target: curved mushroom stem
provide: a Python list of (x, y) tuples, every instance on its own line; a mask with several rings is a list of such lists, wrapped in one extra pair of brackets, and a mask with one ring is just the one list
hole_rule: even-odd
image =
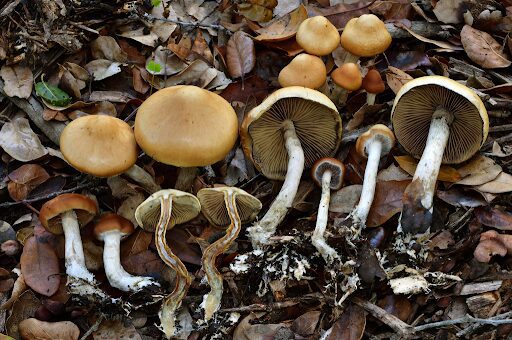
[(367, 105), (374, 105), (375, 103), (376, 98), (376, 94), (374, 93), (367, 92)]
[(286, 120), (283, 125), (285, 144), (289, 156), (286, 176), (282, 187), (278, 195), (263, 218), (247, 229), (254, 249), (270, 243), (270, 237), (274, 235), (278, 225), (283, 220), (292, 204), (298, 189), (304, 166), (304, 153), (299, 140), (296, 134), (294, 126), (292, 121)]
[(80, 234), (80, 230), (76, 214), (73, 210), (61, 214), (62, 225), (65, 238), (65, 259), (66, 275), (82, 279), (91, 283), (95, 283), (94, 276), (87, 268), (85, 262), (85, 258)]
[(135, 164), (124, 173), (124, 174), (139, 184), (149, 193), (153, 193), (160, 190), (161, 188), (154, 180), (150, 174), (140, 167)]
[(139, 276), (133, 276), (124, 270), (120, 261), (120, 250), (121, 234), (117, 231), (111, 231), (109, 232), (105, 232), (101, 237), (104, 242), (103, 259), (105, 271), (107, 277), (112, 287), (118, 288), (123, 291), (133, 291), (135, 292), (140, 290), (147, 286), (154, 285), (160, 285), (151, 279), (151, 278)]
[(430, 226), (432, 220), (433, 204), (436, 183), (443, 157), (444, 152), (449, 138), (449, 126), (454, 118), (445, 110), (440, 108), (435, 111), (430, 126), (425, 148), (418, 164), (412, 181), (407, 187), (403, 196), (403, 206), (402, 213), (400, 217), (399, 225), (403, 231), (416, 234), (416, 233), (425, 232)]
[(328, 211), (330, 199), (330, 183), (332, 174), (330, 170), (326, 170), (322, 175), (322, 192), (319, 206), (317, 216), (316, 226), (312, 236), (312, 242), (324, 259), (327, 264), (331, 264), (334, 259), (338, 259), (339, 257), (335, 249), (329, 246), (326, 242), (324, 236), (328, 220)]
[(206, 248), (203, 254), (202, 263), (207, 279), (208, 283), (211, 287), (210, 292), (204, 296), (202, 306), (205, 311), (205, 321), (209, 321), (220, 306), (223, 292), (223, 278), (217, 269), (215, 263), (218, 256), (226, 251), (232, 243), (237, 237), (241, 229), (241, 222), (236, 205), (236, 193), (232, 192), (224, 192), (224, 199), (228, 215), (231, 222), (224, 236)]

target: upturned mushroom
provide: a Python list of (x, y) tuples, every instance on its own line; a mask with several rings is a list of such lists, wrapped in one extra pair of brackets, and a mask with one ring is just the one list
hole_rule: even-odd
[(415, 79), (403, 85), (397, 94), (393, 105), (391, 118), (396, 138), (406, 151), (416, 158), (420, 158), (412, 181), (405, 190), (403, 198), (403, 209), (400, 218), (401, 229), (406, 232), (413, 233), (425, 232), (431, 224), (433, 209), (433, 202), (437, 178), (441, 164), (457, 164), (467, 160), (478, 151), (487, 138), (489, 123), (487, 112), (481, 100), (475, 92), (453, 80), (440, 76), (427, 76)]
[(307, 53), (318, 56), (324, 56), (329, 54), (339, 46), (340, 42), (340, 36), (336, 28), (328, 19), (323, 16), (316, 16), (306, 19), (300, 24), (296, 34), (296, 41)]
[(335, 260), (339, 258), (339, 256), (335, 249), (327, 244), (324, 236), (328, 221), (329, 206), (330, 200), (330, 190), (339, 190), (342, 186), (345, 173), (345, 167), (340, 161), (334, 158), (321, 158), (313, 166), (311, 170), (311, 176), (314, 182), (321, 188), (322, 192), (317, 215), (316, 225), (312, 238), (312, 242), (327, 264), (331, 264)]
[(248, 229), (249, 235), (254, 248), (258, 248), (271, 242), (270, 238), (286, 215), (291, 206), (297, 191), (304, 167), (310, 168), (317, 159), (334, 155), (341, 141), (341, 119), (334, 103), (322, 93), (311, 89), (293, 86), (277, 90), (246, 115), (242, 124), (240, 133), (244, 152), (252, 160), (256, 167), (268, 178), (275, 180), (284, 180), (282, 188), (264, 217)]
[(366, 226), (366, 222), (373, 200), (375, 192), (377, 176), (380, 158), (384, 155), (388, 154), (395, 144), (395, 138), (393, 133), (387, 126), (380, 124), (376, 124), (367, 131), (359, 136), (356, 143), (356, 152), (363, 157), (367, 157), (367, 162), (363, 182), (363, 186), (359, 202), (350, 215), (352, 218), (354, 225), (364, 228)]
[(367, 105), (374, 105), (375, 103), (376, 95), (385, 91), (385, 84), (381, 77), (380, 73), (374, 69), (370, 69), (362, 81), (362, 86), (367, 93)]
[(485, 232), (480, 235), (480, 241), (475, 249), (474, 254), (475, 259), (480, 262), (486, 263), (490, 262), (491, 258), (496, 255), (502, 256), (506, 256), (507, 254), (512, 255), (512, 235), (500, 234), (494, 230), (490, 230)]
[(202, 306), (205, 311), (205, 320), (209, 321), (220, 306), (223, 292), (223, 278), (217, 269), (215, 263), (218, 256), (226, 251), (238, 236), (243, 223), (249, 222), (255, 219), (262, 206), (261, 202), (256, 198), (241, 189), (233, 187), (218, 187), (216, 188), (205, 188), (200, 190), (197, 195), (201, 204), (202, 211), (204, 215), (212, 225), (219, 227), (227, 227), (225, 235), (210, 245), (204, 250), (202, 258), (202, 263), (208, 283), (211, 288), (210, 292), (204, 296)]
[(120, 257), (120, 244), (122, 239), (134, 232), (134, 226), (130, 221), (120, 216), (113, 213), (107, 213), (103, 215), (95, 226), (94, 233), (97, 239), (104, 242), (103, 257), (103, 261), (106, 275), (110, 285), (123, 291), (130, 291), (137, 292), (148, 286), (157, 286), (160, 285), (148, 277), (134, 276), (125, 271), (121, 264)]
[(167, 338), (171, 338), (175, 332), (175, 312), (181, 305), (182, 300), (186, 295), (192, 279), (183, 263), (171, 250), (167, 244), (166, 239), (166, 233), (177, 224), (179, 224), (189, 221), (198, 215), (201, 209), (198, 199), (189, 193), (171, 189), (164, 189), (153, 194), (137, 207), (135, 215), (138, 224), (144, 229), (151, 232), (155, 232), (155, 242), (158, 253), (161, 259), (172, 269), (176, 271), (176, 282), (173, 291), (164, 300), (159, 315), (164, 334)]
[(279, 74), (278, 79), (279, 82), (282, 87), (297, 86), (301, 86), (315, 89), (320, 87), (326, 82), (326, 68), (323, 62), (319, 57), (303, 53), (295, 57), (288, 65), (283, 68)]
[(336, 69), (331, 73), (331, 77), (336, 86), (333, 92), (333, 96), (339, 104), (345, 103), (346, 102), (349, 91), (356, 91), (361, 87), (362, 83), (362, 76), (358, 65), (353, 63), (345, 63), (340, 67)]

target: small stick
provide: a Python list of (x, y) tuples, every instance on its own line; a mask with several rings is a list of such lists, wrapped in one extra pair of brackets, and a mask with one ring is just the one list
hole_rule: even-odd
[[(430, 323), (414, 327), (414, 331), (423, 331), (427, 329), (438, 328), (457, 324), (466, 323), (475, 323), (483, 325), (493, 325), (495, 326), (503, 324), (508, 324), (512, 323), (512, 319), (496, 319), (496, 317), (486, 319), (476, 318), (468, 314), (464, 315), (466, 316), (460, 318)], [(505, 314), (508, 316), (512, 316), (512, 312), (508, 312), (508, 313), (501, 314), (502, 316)], [(459, 336), (459, 334), (456, 335)]]

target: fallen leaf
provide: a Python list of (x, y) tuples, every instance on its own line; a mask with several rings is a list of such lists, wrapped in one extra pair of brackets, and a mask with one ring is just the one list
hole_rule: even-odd
[(459, 181), (455, 184), (463, 185), (476, 186), (484, 184), (489, 182), (497, 178), (502, 171), (502, 167), (497, 164), (494, 164), (486, 168), (485, 168), (478, 172), (475, 172)]
[[(155, 51), (151, 57), (146, 60), (146, 71), (151, 74), (158, 75), (172, 75), (180, 72), (189, 66), (184, 62), (176, 55), (172, 53), (167, 49), (161, 46), (159, 46)], [(150, 70), (147, 65), (152, 61), (160, 66), (160, 69), (157, 71)]]
[(17, 97), (26, 99), (30, 97), (32, 91), (33, 81), (34, 81), (32, 72), (29, 67), (18, 65), (11, 66), (3, 65), (0, 70), (0, 75), (4, 81), (4, 85), (3, 90), (8, 97)]
[(81, 80), (85, 82), (89, 80), (90, 76), (88, 72), (84, 68), (77, 64), (70, 62), (66, 62), (65, 61), (64, 66), (67, 70), (71, 72), (72, 75), (77, 79)]
[(148, 34), (146, 26), (141, 25), (140, 27), (134, 28), (132, 24), (128, 24), (118, 27), (120, 33), (119, 35), (126, 38), (134, 40), (146, 46), (154, 47), (158, 44), (159, 37), (156, 33), (151, 31)]
[(3, 268), (0, 268), (0, 293), (6, 293), (8, 292), (13, 288), (14, 284), (14, 279), (9, 275), (11, 275), (9, 271)]
[(360, 307), (356, 305), (350, 304), (345, 310), (339, 319), (335, 322), (327, 339), (328, 340), (335, 340), (339, 339), (348, 340), (360, 340), (363, 336), (366, 325), (366, 312)]
[(237, 31), (229, 40), (227, 46), (227, 55), (226, 57), (229, 74), (234, 78), (242, 77), (253, 69), (256, 63), (254, 42), (252, 40), (247, 34), (241, 31)]
[(77, 99), (81, 97), (81, 90), (86, 87), (86, 83), (80, 79), (76, 79), (71, 72), (61, 65), (59, 65), (59, 72), (61, 76), (59, 86), (62, 90), (69, 94), (74, 98)]
[(358, 203), (361, 195), (362, 189), (362, 185), (356, 184), (354, 185), (346, 186), (335, 192), (331, 193), (331, 196), (329, 204), (329, 212), (346, 213), (350, 213), (355, 207)]
[(377, 181), (393, 181), (412, 180), (411, 175), (410, 175), (399, 167), (392, 163), (389, 167), (380, 171), (379, 172), (377, 176)]
[(107, 183), (111, 190), (114, 197), (123, 201), (120, 206), (117, 210), (117, 214), (131, 221), (134, 225), (138, 225), (135, 218), (135, 210), (139, 204), (145, 200), (143, 193), (135, 189), (128, 181), (123, 178), (119, 176), (114, 176), (107, 179)]
[(451, 232), (447, 230), (444, 230), (432, 238), (428, 244), (428, 248), (432, 250), (438, 249), (442, 250), (447, 249), (451, 246), (455, 244), (455, 241)]
[[(492, 150), (490, 153), (484, 153), (489, 156), (498, 157), (502, 158), (503, 157), (509, 157), (512, 152), (510, 147), (508, 146), (506, 146), (503, 148), (500, 146), (498, 142), (494, 141), (493, 143)], [(504, 149), (506, 150), (506, 152), (503, 150)]]
[(244, 79), (243, 87), (241, 81), (234, 82), (228, 85), (224, 91), (220, 95), (229, 102), (237, 101), (243, 103), (249, 103), (252, 99), (258, 104), (264, 99), (268, 96), (270, 90), (269, 87), (269, 83), (260, 77), (255, 75)]
[(8, 240), (15, 240), (16, 238), (16, 233), (12, 226), (8, 223), (4, 221), (0, 220), (0, 243), (2, 243)]
[(237, 5), (238, 13), (243, 16), (250, 20), (260, 22), (266, 22), (272, 19), (273, 13), (271, 9), (259, 5), (257, 4), (243, 3)]
[(395, 20), (404, 19), (408, 18), (412, 10), (411, 2), (408, 0), (395, 0), (391, 1), (387, 0), (383, 1), (377, 0), (370, 6), (370, 10), (373, 14), (381, 16), (385, 18), (385, 20)]
[(103, 247), (97, 245), (91, 240), (86, 240), (82, 239), (83, 248), (86, 266), (89, 270), (93, 271), (97, 271), (103, 269)]
[[(158, 89), (178, 85), (194, 85), (203, 88), (207, 87), (217, 76), (217, 70), (206, 63), (199, 59), (193, 62), (178, 74), (168, 77), (166, 81), (163, 79), (159, 80), (155, 79), (154, 87)], [(150, 77), (144, 80), (152, 83), (152, 79)]]
[(282, 328), (288, 328), (288, 325), (283, 323), (277, 324), (270, 324), (266, 323), (256, 324), (252, 324), (251, 320), (257, 319), (257, 318), (262, 316), (266, 313), (255, 313), (251, 312), (251, 313), (242, 319), (237, 326), (234, 331), (233, 335), (233, 339), (242, 340), (261, 340), (274, 339), (274, 335)]
[(432, 64), (430, 60), (425, 52), (418, 50), (400, 51), (392, 50), (386, 54), (389, 60), (390, 65), (399, 69), (403, 70), (412, 71), (421, 66), (431, 66)]
[(438, 20), (444, 23), (449, 24), (458, 24), (463, 22), (463, 16), (462, 16), (464, 9), (463, 3), (466, 1), (462, 0), (439, 0), (434, 7), (433, 11)]
[(227, 166), (226, 174), (221, 181), (228, 186), (234, 186), (239, 183), (249, 178), (248, 175), (248, 171), (246, 163), (246, 159), (241, 147), (236, 149), (234, 157), (230, 161)]
[(93, 332), (92, 336), (94, 340), (109, 340), (113, 339), (118, 340), (142, 340), (142, 338), (135, 328), (132, 324), (126, 325), (120, 320), (104, 320), (100, 325), (97, 331)]
[(39, 165), (35, 164), (25, 164), (20, 167), (9, 174), (8, 177), (10, 181), (8, 184), (8, 188), (9, 194), (13, 200), (18, 201), (26, 199), (29, 194), (34, 188), (48, 180), (50, 177), (46, 170)]
[(197, 32), (194, 42), (191, 49), (191, 52), (193, 52), (198, 56), (204, 58), (209, 64), (213, 64), (213, 56), (205, 39), (200, 29), (198, 29)]
[(411, 181), (394, 181), (378, 182), (376, 185), (375, 196), (366, 223), (368, 227), (376, 227), (381, 225), (391, 218), (393, 216), (402, 210), (402, 197), (405, 190)]
[(10, 317), (6, 321), (6, 328), (7, 334), (17, 339), (20, 339), (19, 332), (19, 326), (22, 321), (29, 318), (33, 317), (35, 312), (41, 305), (39, 300), (31, 290), (26, 290), (21, 294), (17, 300), (13, 303)]
[(400, 28), (405, 30), (417, 39), (423, 42), (433, 44), (444, 49), (451, 51), (462, 50), (462, 48), (460, 47), (447, 42), (432, 39), (424, 37), (419, 34), (416, 33), (400, 22), (397, 22), (393, 24)]
[(482, 192), (489, 193), (493, 194), (504, 193), (512, 191), (512, 176), (502, 171), (495, 179), (482, 185), (481, 185), (474, 188)]
[(21, 271), (28, 286), (38, 293), (47, 296), (51, 296), (58, 290), (60, 282), (60, 275), (58, 259), (54, 249), (50, 244), (41, 242), (35, 237), (31, 237), (25, 241), (22, 254), (20, 259), (21, 267)]
[(80, 335), (80, 329), (73, 323), (69, 321), (51, 322), (40, 321), (34, 318), (30, 318), (22, 321), (19, 325), (19, 332), (22, 339), (33, 340), (33, 339), (44, 340), (56, 339), (61, 340), (77, 340)]
[(121, 63), (125, 63), (128, 58), (126, 52), (124, 52), (113, 37), (109, 36), (100, 36), (94, 40), (90, 43), (91, 51), (92, 55), (94, 59), (105, 59)]
[(263, 28), (258, 29), (256, 32), (258, 35), (255, 39), (259, 41), (276, 42), (285, 40), (293, 37), (296, 33), (300, 24), (308, 17), (307, 11), (304, 5), (300, 5), (300, 6), (290, 13), (282, 17), (276, 19), (271, 23)]
[(502, 68), (510, 66), (511, 63), (503, 52), (503, 48), (492, 36), (485, 32), (475, 29), (468, 25), (465, 25), (460, 33), (463, 46), (469, 58), (478, 65), (485, 68)]
[(497, 208), (478, 208), (474, 210), (475, 215), (478, 221), (482, 224), (486, 226), (501, 230), (512, 230), (512, 214)]
[(397, 94), (401, 87), (406, 83), (413, 79), (414, 78), (405, 72), (397, 68), (392, 66), (388, 66), (388, 72), (386, 72), (386, 80), (388, 85), (395, 94)]
[(16, 117), (9, 122), (4, 123), (0, 132), (0, 147), (2, 147), (5, 152), (18, 161), (27, 162), (37, 159), (47, 154), (47, 151), (44, 147), (36, 134), (32, 130), (27, 119), (20, 117)]
[(147, 232), (140, 228), (137, 228), (136, 231), (127, 238), (121, 243), (121, 258), (123, 258), (140, 253), (141, 252), (148, 250), (150, 244), (154, 236), (154, 233)]
[(316, 327), (319, 321), (321, 313), (320, 311), (311, 311), (303, 314), (294, 320), (291, 326), (291, 330), (295, 333), (301, 336), (305, 337), (313, 335), (315, 332)]
[(414, 311), (412, 303), (410, 302), (408, 298), (400, 295), (387, 295), (378, 301), (377, 305), (383, 309), (390, 314), (395, 316), (406, 323), (407, 320)]
[(453, 187), (446, 191), (437, 190), (436, 195), (441, 199), (447, 203), (453, 206), (460, 207), (476, 207), (489, 205), (486, 199), (481, 193), (476, 190), (459, 187)]
[(163, 270), (164, 264), (160, 258), (153, 252), (149, 250), (144, 251), (121, 259), (121, 263), (124, 269), (128, 272), (133, 275), (150, 276), (157, 276), (161, 275), (161, 271)]
[(197, 265), (201, 265), (201, 251), (198, 246), (194, 243), (189, 242), (190, 234), (186, 231), (184, 227), (178, 226), (169, 231), (166, 236), (167, 242), (173, 253), (175, 254), (184, 262)]
[[(437, 180), (442, 181), (454, 183), (461, 180), (461, 176), (458, 171), (454, 168), (446, 165), (441, 165)], [(394, 157), (400, 167), (412, 176), (414, 175), (418, 162), (419, 161), (410, 156), (396, 156)]]
[(345, 130), (351, 131), (357, 128), (364, 122), (365, 118), (369, 115), (373, 115), (377, 113), (381, 110), (386, 107), (386, 104), (377, 104), (371, 105), (365, 104), (354, 113), (352, 118), (345, 126)]
[(120, 67), (121, 63), (112, 61), (105, 59), (98, 59), (92, 61), (85, 65), (85, 69), (92, 74), (94, 81), (102, 80), (109, 77), (121, 72), (121, 68)]

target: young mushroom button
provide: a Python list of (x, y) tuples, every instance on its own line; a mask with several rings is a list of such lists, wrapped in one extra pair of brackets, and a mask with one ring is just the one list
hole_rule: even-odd
[(478, 151), (487, 138), (489, 123), (487, 112), (482, 102), (475, 92), (453, 80), (440, 76), (427, 76), (412, 80), (404, 85), (397, 94), (392, 110), (392, 120), (394, 132), (399, 143), (413, 156), (420, 159), (411, 183), (405, 190), (403, 198), (403, 208), (400, 220), (400, 224), (403, 231), (411, 233), (425, 232), (431, 224), (432, 218), (434, 193), (441, 163), (456, 164), (467, 160)]
[(380, 73), (376, 69), (371, 69), (362, 80), (362, 87), (366, 90), (367, 94), (367, 105), (374, 105), (375, 103), (376, 95), (385, 91), (385, 84), (381, 77)]
[(307, 53), (319, 56), (324, 56), (329, 54), (339, 46), (340, 42), (340, 36), (335, 26), (326, 18), (322, 16), (315, 16), (304, 20), (301, 24), (300, 24), (296, 34), (296, 41)]
[(356, 91), (361, 87), (362, 83), (362, 76), (358, 65), (353, 63), (345, 63), (340, 67), (336, 69), (331, 73), (331, 77), (336, 86), (333, 92), (333, 96), (339, 104), (345, 103), (348, 95), (348, 91)]
[(282, 87), (297, 86), (302, 86), (314, 89), (321, 87), (326, 82), (326, 68), (323, 62), (319, 57), (303, 53), (294, 58), (288, 65), (283, 68), (279, 74), (278, 81)]

